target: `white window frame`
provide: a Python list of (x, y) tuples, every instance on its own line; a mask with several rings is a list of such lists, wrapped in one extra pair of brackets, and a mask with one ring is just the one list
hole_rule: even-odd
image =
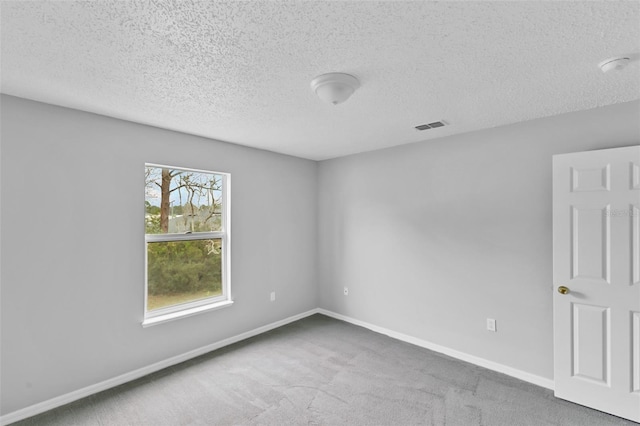
[[(221, 221), (221, 231), (208, 232), (161, 234), (145, 234), (145, 274), (144, 297), (144, 318), (142, 324), (145, 327), (229, 306), (234, 303), (231, 297), (230, 250), (231, 244), (230, 231), (231, 227), (230, 218), (230, 177), (229, 173), (150, 163), (145, 163), (145, 167), (153, 167), (217, 175), (222, 176), (222, 198)], [(221, 279), (222, 295), (173, 305), (149, 311), (147, 310), (148, 294), (148, 244), (155, 242), (190, 241), (197, 240), (209, 240), (212, 239), (221, 239)]]

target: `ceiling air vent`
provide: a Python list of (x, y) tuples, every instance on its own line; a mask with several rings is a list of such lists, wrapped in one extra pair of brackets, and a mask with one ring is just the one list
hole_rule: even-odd
[(437, 121), (431, 123), (419, 125), (414, 127), (418, 130), (424, 130), (441, 127), (445, 126), (447, 123), (443, 121)]

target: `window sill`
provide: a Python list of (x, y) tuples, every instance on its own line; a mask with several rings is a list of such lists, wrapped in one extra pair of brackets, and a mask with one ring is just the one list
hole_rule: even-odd
[(231, 306), (234, 302), (231, 300), (225, 300), (204, 305), (186, 309), (179, 311), (147, 318), (142, 322), (142, 326), (146, 328), (147, 327), (159, 324), (194, 315)]

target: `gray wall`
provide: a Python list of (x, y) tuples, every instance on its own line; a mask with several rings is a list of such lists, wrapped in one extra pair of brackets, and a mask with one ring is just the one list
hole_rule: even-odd
[[(1, 218), (2, 287), (1, 300), (1, 412), (5, 414), (192, 350), (316, 307), (316, 203), (317, 163), (310, 161), (237, 146), (2, 95)], [(232, 307), (142, 329), (144, 266), (143, 169), (145, 161), (232, 173), (232, 293), (235, 303)], [(277, 291), (277, 300), (271, 303), (268, 292)]]
[[(554, 154), (640, 144), (640, 102), (633, 102), (593, 110), (569, 114), (321, 162), (319, 168), (319, 307), (547, 378), (553, 377), (552, 336), (552, 290), (551, 159)], [(486, 331), (487, 317), (497, 319), (497, 334)], [(349, 286), (349, 296), (342, 295), (344, 286)]]

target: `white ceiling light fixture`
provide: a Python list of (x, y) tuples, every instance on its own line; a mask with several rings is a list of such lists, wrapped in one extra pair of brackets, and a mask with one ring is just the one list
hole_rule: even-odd
[(609, 72), (613, 70), (619, 71), (626, 67), (630, 61), (630, 57), (613, 57), (600, 62), (599, 65), (600, 69), (605, 73)]
[(334, 105), (340, 104), (345, 101), (354, 93), (356, 89), (360, 87), (360, 84), (357, 78), (351, 75), (343, 73), (327, 73), (314, 78), (311, 82), (311, 88), (319, 98)]

